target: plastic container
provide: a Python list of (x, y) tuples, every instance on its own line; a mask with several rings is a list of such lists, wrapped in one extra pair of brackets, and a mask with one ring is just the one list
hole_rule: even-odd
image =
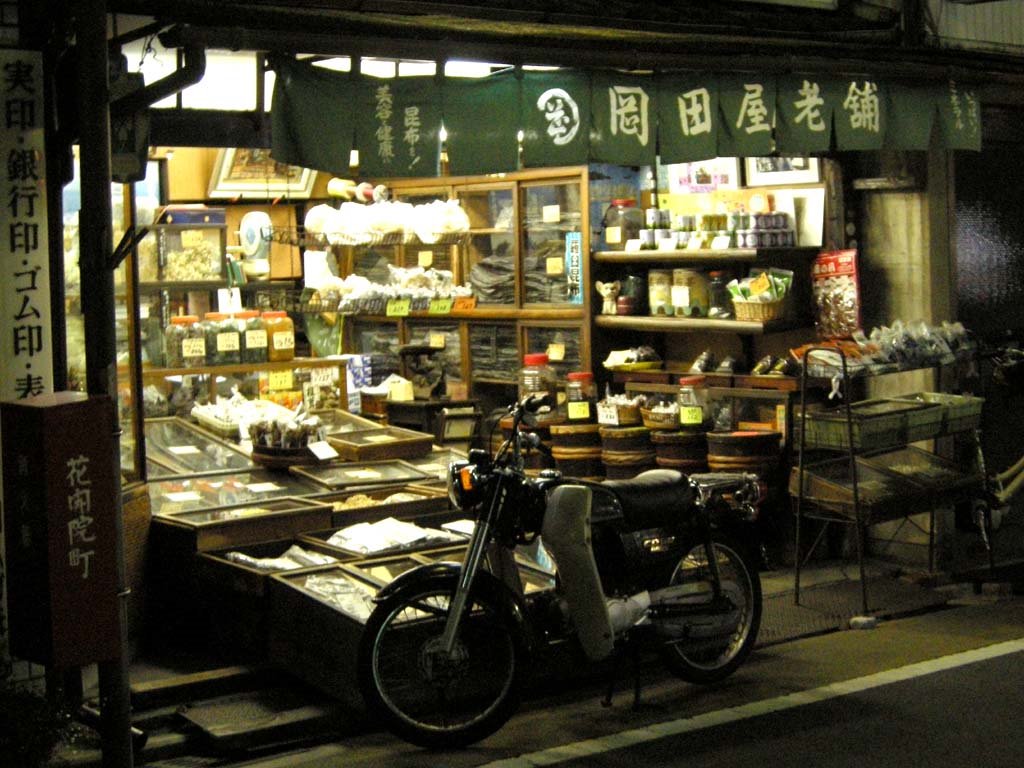
[(596, 417), (596, 409), (597, 395), (592, 372), (569, 372), (565, 386), (566, 406), (566, 413), (570, 422), (592, 422)]
[(192, 368), (205, 366), (206, 360), (206, 351), (204, 334), (197, 315), (179, 315), (171, 318), (171, 322), (165, 330), (165, 355), (166, 365), (171, 368)]
[(733, 317), (733, 310), (732, 299), (727, 287), (728, 279), (725, 273), (719, 270), (709, 272), (708, 291), (708, 318), (727, 319)]
[(613, 200), (606, 210), (602, 221), (605, 245), (613, 249), (623, 250), (627, 240), (639, 238), (640, 229), (644, 228), (645, 221), (644, 212), (635, 206), (635, 200), (631, 198), (619, 198)]
[(206, 351), (206, 361), (208, 365), (224, 365), (237, 364), (241, 362), (241, 342), (237, 324), (227, 313), (210, 312), (205, 314), (203, 323)]
[(520, 401), (531, 395), (540, 396), (545, 394), (549, 396), (551, 407), (549, 412), (536, 414), (538, 422), (550, 421), (558, 417), (556, 406), (559, 386), (555, 370), (548, 364), (549, 360), (547, 353), (533, 353), (524, 355), (523, 360), (524, 365), (520, 370), (518, 376), (518, 394)]
[(287, 361), (294, 359), (295, 342), (294, 337), (294, 323), (285, 311), (268, 311), (263, 313), (262, 318), (267, 336), (267, 345), (268, 361), (272, 362)]
[(709, 309), (709, 291), (707, 281), (701, 273), (695, 270), (687, 269), (674, 269), (672, 273), (672, 282), (670, 300), (674, 315), (690, 317), (704, 317), (708, 315)]
[(264, 321), (257, 310), (247, 310), (233, 314), (240, 335), (241, 347), (241, 362), (246, 363), (260, 363), (268, 361), (268, 341)]
[(683, 376), (678, 380), (679, 386), (677, 401), (679, 408), (679, 425), (681, 429), (688, 431), (704, 431), (707, 411), (707, 400), (705, 388), (705, 376)]

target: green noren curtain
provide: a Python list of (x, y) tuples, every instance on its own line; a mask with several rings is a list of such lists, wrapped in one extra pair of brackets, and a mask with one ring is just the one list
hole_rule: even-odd
[(889, 110), (888, 89), (876, 79), (861, 79), (857, 80), (832, 80), (824, 84), (825, 96), (834, 106), (834, 126), (836, 147), (840, 150), (877, 150), (882, 148), (886, 134)]
[(412, 77), (380, 78), (362, 75), (357, 78), (357, 95), (354, 113), (356, 144), (359, 150), (359, 171), (361, 176), (386, 177), (437, 175), (439, 170), (441, 113), (439, 89), (435, 77)]
[(523, 164), (527, 167), (537, 167), (585, 164), (588, 158), (591, 104), (590, 97), (590, 79), (588, 75), (571, 70), (560, 70), (552, 72), (523, 72), (522, 89)]
[(779, 77), (777, 90), (776, 149), (782, 155), (797, 155), (824, 152), (829, 150), (831, 143), (832, 115), (834, 105), (823, 85), (826, 79), (812, 76), (804, 77)]
[(277, 161), (344, 175), (348, 173), (351, 153), (353, 146), (355, 89), (350, 75), (327, 70), (292, 60), (280, 59), (271, 63), (277, 75), (272, 100), (272, 141), (271, 154)]
[(656, 83), (652, 77), (599, 72), (593, 74), (591, 80), (591, 98), (592, 116), (589, 153), (590, 161), (614, 163), (622, 165), (653, 165), (655, 160), (657, 121), (657, 98)]
[(445, 78), (442, 91), (443, 103), (442, 110), (450, 168), (453, 175), (471, 175), (515, 170), (518, 166), (519, 94), (520, 82), (514, 71), (503, 71), (481, 78)]
[(662, 163), (678, 163), (705, 159), (716, 156), (720, 121), (718, 84), (716, 77), (707, 73), (665, 74), (657, 78), (658, 88), (658, 143)]
[(939, 123), (942, 129), (944, 147), (948, 149), (955, 149), (979, 151), (981, 147), (980, 105), (975, 89), (950, 80), (946, 86), (934, 89), (938, 104)]
[(719, 78), (719, 107), (721, 114), (720, 128), (718, 135), (717, 155), (723, 157), (745, 157), (769, 155), (774, 147), (773, 127), (776, 117), (776, 82), (774, 77), (756, 76), (725, 76)]

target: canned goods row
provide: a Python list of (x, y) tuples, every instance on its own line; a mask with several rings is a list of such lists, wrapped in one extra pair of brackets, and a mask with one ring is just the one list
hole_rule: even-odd
[(789, 247), (795, 246), (795, 232), (790, 229), (781, 229), (779, 230), (740, 230), (736, 232), (737, 240), (737, 247), (744, 248), (756, 248)]

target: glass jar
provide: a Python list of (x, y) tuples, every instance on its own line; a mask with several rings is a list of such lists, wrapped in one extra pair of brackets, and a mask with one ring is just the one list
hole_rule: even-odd
[(234, 319), (240, 335), (241, 349), (241, 362), (246, 363), (259, 363), (266, 362), (268, 358), (268, 342), (264, 321), (257, 310), (246, 310), (234, 314)]
[(557, 415), (557, 407), (558, 384), (556, 372), (548, 363), (549, 359), (546, 353), (525, 354), (523, 360), (524, 366), (519, 370), (518, 383), (518, 396), (520, 401), (531, 395), (548, 395), (552, 406), (547, 413), (540, 413), (536, 414), (538, 421), (553, 420)]
[(216, 312), (210, 312), (205, 314), (203, 323), (206, 349), (206, 361), (208, 365), (226, 365), (237, 364), (241, 362), (241, 349), (240, 336), (236, 323), (228, 314)]
[(592, 372), (568, 372), (565, 388), (567, 418), (573, 422), (592, 422), (596, 415), (596, 391)]
[(733, 316), (732, 298), (727, 287), (728, 278), (725, 272), (719, 270), (709, 271), (708, 294), (708, 318), (727, 319)]
[(619, 198), (613, 200), (607, 209), (602, 220), (605, 244), (610, 248), (620, 250), (624, 249), (627, 240), (639, 238), (640, 229), (644, 228), (645, 219), (643, 211), (635, 206), (635, 200), (631, 198)]
[(292, 320), (285, 311), (265, 311), (262, 316), (268, 341), (267, 351), (268, 361), (273, 362), (286, 361), (294, 359), (295, 342), (294, 337), (294, 325)]
[(650, 315), (672, 315), (671, 292), (671, 273), (667, 270), (650, 270), (648, 274), (648, 303)]
[(204, 366), (206, 361), (205, 340), (202, 328), (197, 315), (182, 315), (173, 317), (165, 332), (165, 357), (168, 368), (192, 368)]
[(691, 431), (703, 431), (705, 427), (707, 398), (704, 387), (705, 381), (705, 376), (686, 376), (678, 379), (679, 387), (677, 398), (679, 409), (679, 421), (681, 429)]
[(672, 274), (672, 282), (670, 300), (674, 316), (701, 317), (707, 316), (709, 308), (708, 283), (699, 271), (688, 269), (673, 269)]

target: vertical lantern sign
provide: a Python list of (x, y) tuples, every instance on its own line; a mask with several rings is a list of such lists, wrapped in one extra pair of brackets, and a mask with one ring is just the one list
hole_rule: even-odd
[[(47, 204), (45, 192), (43, 70), (41, 52), (0, 49), (0, 89), (3, 105), (0, 139), (6, 172), (3, 176), (3, 224), (0, 234), (0, 292), (0, 400), (22, 400), (53, 391), (48, 258)], [(0, 620), (6, 613), (3, 515), (0, 515)], [(7, 639), (0, 628), (0, 664), (7, 658)]]

